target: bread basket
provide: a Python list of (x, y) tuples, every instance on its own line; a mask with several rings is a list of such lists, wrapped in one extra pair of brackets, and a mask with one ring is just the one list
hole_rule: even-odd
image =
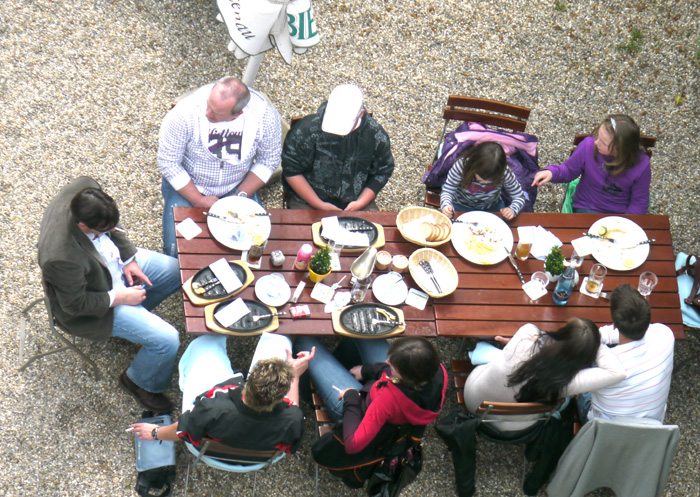
[[(423, 207), (410, 206), (401, 210), (397, 216), (397, 227), (402, 236), (408, 241), (424, 247), (436, 247), (444, 244), (451, 240), (452, 232), (452, 224), (449, 218), (437, 210)], [(415, 230), (407, 229), (406, 225), (411, 222), (431, 214), (437, 224), (445, 226), (449, 229), (446, 236), (437, 241), (428, 241), (424, 238)]]
[[(409, 258), (409, 270), (412, 277), (416, 284), (425, 292), (433, 298), (440, 298), (449, 295), (455, 291), (458, 285), (459, 276), (455, 268), (446, 256), (440, 252), (431, 248), (422, 248), (413, 252)], [(434, 272), (441, 290), (439, 293), (432, 283), (430, 278), (420, 265), (420, 261), (428, 261)]]

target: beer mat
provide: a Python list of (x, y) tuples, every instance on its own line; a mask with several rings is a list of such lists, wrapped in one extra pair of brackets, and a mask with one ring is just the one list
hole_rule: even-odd
[[(584, 277), (580, 287), (580, 291), (581, 293), (590, 297), (598, 299), (600, 296), (600, 292), (597, 294), (590, 293), (586, 288), (589, 277)], [(600, 285), (600, 290), (602, 293), (603, 286), (602, 282)]]
[[(254, 279), (254, 275), (245, 262), (239, 261), (228, 261), (229, 265), (243, 285), (235, 290), (231, 293), (226, 293), (222, 285), (216, 283), (216, 279), (212, 271), (209, 266), (201, 269), (192, 277), (183, 284), (183, 290), (192, 304), (199, 306), (204, 306), (226, 300), (239, 294), (252, 283)], [(199, 294), (194, 291), (193, 285), (204, 285), (205, 293)]]

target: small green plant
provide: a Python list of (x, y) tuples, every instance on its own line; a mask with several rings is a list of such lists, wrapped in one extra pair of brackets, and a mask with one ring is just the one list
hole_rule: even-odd
[(633, 28), (631, 32), (630, 38), (626, 44), (619, 44), (616, 49), (621, 52), (625, 51), (631, 55), (635, 55), (640, 52), (644, 37), (639, 29)]
[(565, 2), (563, 1), (558, 0), (554, 0), (554, 10), (559, 12), (563, 12), (567, 11), (567, 6)]
[(564, 271), (564, 256), (560, 248), (555, 246), (552, 249), (545, 259), (545, 270), (554, 276), (561, 275)]
[(331, 257), (329, 248), (326, 246), (321, 249), (312, 256), (309, 263), (309, 266), (312, 271), (319, 275), (325, 275), (331, 271)]

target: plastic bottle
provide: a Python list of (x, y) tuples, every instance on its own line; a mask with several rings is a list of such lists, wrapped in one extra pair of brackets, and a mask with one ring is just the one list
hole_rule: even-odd
[(305, 270), (311, 256), (312, 250), (312, 246), (309, 244), (303, 244), (299, 250), (296, 258), (294, 262), (294, 268), (300, 270)]
[(560, 305), (565, 305), (567, 302), (574, 288), (576, 271), (574, 267), (569, 265), (558, 281), (552, 297), (555, 304)]

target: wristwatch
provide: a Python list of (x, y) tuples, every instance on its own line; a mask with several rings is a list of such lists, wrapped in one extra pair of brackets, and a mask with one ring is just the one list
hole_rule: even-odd
[(152, 435), (153, 440), (158, 440), (158, 427), (155, 427), (152, 431), (151, 435)]
[(247, 198), (249, 198), (248, 197), (247, 193), (243, 191), (239, 191), (237, 194), (238, 197)]

